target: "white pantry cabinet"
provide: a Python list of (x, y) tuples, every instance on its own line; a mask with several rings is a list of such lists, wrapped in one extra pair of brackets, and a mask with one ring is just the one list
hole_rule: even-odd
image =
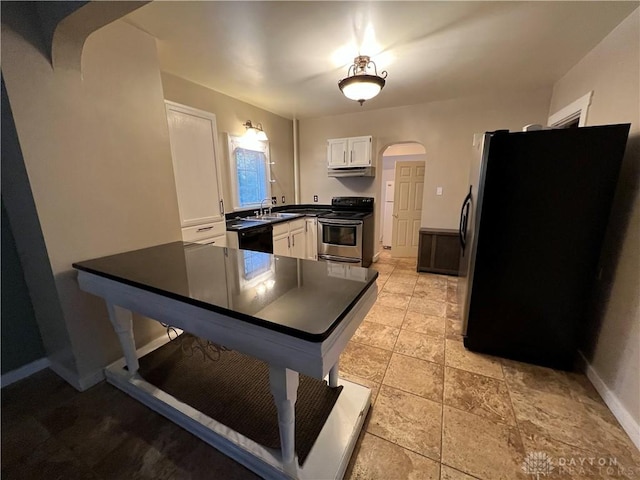
[(298, 219), (279, 223), (273, 225), (273, 254), (276, 255), (286, 256), (304, 259), (306, 258), (305, 218)]
[(330, 168), (372, 166), (372, 136), (360, 136), (347, 138), (331, 139), (327, 140), (327, 159), (328, 165)]
[(201, 228), (200, 240), (207, 238), (220, 237), (225, 232), (220, 165), (216, 119), (214, 114), (165, 100), (175, 181), (181, 225), (183, 229), (183, 239), (190, 242), (193, 234), (191, 227)]

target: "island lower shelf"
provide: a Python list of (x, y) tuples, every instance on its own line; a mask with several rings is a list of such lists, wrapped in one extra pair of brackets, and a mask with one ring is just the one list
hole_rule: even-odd
[[(156, 354), (169, 343), (168, 338), (162, 338), (138, 350), (141, 370), (132, 376), (127, 371), (125, 358), (115, 362), (105, 369), (107, 381), (147, 406), (188, 431), (218, 450), (265, 478), (292, 478), (290, 472), (285, 472), (279, 448), (265, 445), (230, 427), (218, 419), (212, 417), (179, 398), (153, 384), (144, 377), (149, 376), (145, 359)], [(369, 388), (339, 378), (340, 391), (319, 430), (317, 425), (312, 425), (310, 429), (303, 425), (302, 434), (314, 437), (297, 470), (296, 479), (338, 478), (343, 477), (371, 402), (371, 392)], [(303, 408), (309, 408), (309, 399), (304, 400), (305, 381), (301, 380), (298, 399), (307, 403)], [(202, 382), (195, 389), (206, 388)], [(305, 423), (305, 414), (299, 420)], [(257, 360), (247, 357), (252, 363)], [(310, 389), (317, 390), (317, 384)], [(195, 351), (193, 355), (202, 355)]]

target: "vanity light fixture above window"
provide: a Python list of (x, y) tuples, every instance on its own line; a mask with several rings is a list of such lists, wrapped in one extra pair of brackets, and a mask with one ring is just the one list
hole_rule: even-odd
[(254, 125), (252, 124), (251, 120), (248, 120), (242, 125), (247, 129), (244, 135), (244, 139), (250, 140), (267, 141), (268, 137), (264, 131), (261, 122)]

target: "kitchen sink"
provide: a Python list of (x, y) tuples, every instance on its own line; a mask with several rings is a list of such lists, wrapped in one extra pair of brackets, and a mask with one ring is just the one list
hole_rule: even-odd
[(289, 219), (303, 216), (301, 214), (293, 213), (276, 212), (271, 214), (251, 216), (253, 217), (246, 217), (252, 219), (265, 220), (278, 220)]

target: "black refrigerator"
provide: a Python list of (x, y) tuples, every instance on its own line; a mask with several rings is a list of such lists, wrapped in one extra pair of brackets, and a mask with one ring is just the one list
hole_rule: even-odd
[(469, 192), (462, 205), (460, 220), (461, 256), (458, 295), (463, 323), (464, 345), (470, 350), (561, 369), (573, 369), (580, 329), (584, 326), (589, 299), (597, 272), (600, 253), (629, 131), (630, 124), (521, 132), (495, 131), (476, 139), (476, 154), (471, 164)]

